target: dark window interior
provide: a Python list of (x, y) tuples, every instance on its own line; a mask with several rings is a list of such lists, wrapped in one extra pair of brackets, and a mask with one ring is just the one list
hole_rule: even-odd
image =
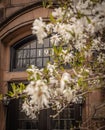
[(44, 39), (44, 44), (38, 44), (37, 42), (37, 38), (36, 40), (35, 36), (29, 36), (27, 37), (22, 40), (18, 42), (13, 46), (11, 48), (11, 71), (20, 71), (24, 70), (30, 66), (31, 65), (35, 65), (40, 68), (44, 67), (48, 61), (50, 61), (51, 46), (49, 40), (49, 38)]
[[(82, 108), (81, 110), (82, 106), (79, 104), (71, 104), (63, 110), (59, 115), (60, 116), (55, 117), (57, 118), (52, 118), (50, 123), (51, 127), (51, 130), (71, 130), (69, 129), (74, 128), (73, 130), (80, 130), (79, 127), (80, 123), (81, 125), (82, 118), (82, 114), (81, 116)], [(50, 115), (52, 114), (48, 114), (48, 116)]]
[(5, 130), (70, 130), (70, 128), (75, 128), (72, 130), (80, 130), (79, 127), (80, 124), (82, 120), (82, 114), (81, 116), (82, 110), (82, 106), (79, 104), (72, 104), (66, 108), (55, 118), (49, 116), (55, 113), (53, 111), (49, 109), (45, 110), (42, 110), (39, 115), (38, 118), (34, 119), (31, 119), (26, 116), (24, 112), (21, 111), (21, 99), (20, 101), (16, 99), (17, 100), (12, 100), (8, 106), (7, 113), (7, 129)]
[(31, 119), (26, 116), (24, 112), (21, 111), (22, 101), (22, 100), (17, 101), (19, 102), (18, 109), (19, 112), (18, 117), (18, 126), (16, 130), (38, 130), (39, 128), (39, 118), (38, 120), (39, 117), (35, 119)]

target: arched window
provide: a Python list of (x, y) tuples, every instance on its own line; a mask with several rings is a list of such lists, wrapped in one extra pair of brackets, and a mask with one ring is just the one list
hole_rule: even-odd
[(51, 59), (50, 55), (51, 51), (50, 52), (51, 45), (49, 41), (49, 38), (44, 39), (44, 44), (39, 44), (38, 45), (37, 40), (34, 35), (33, 37), (32, 35), (30, 36), (29, 36), (18, 42), (14, 45), (11, 48), (11, 71), (20, 71), (25, 70), (28, 66), (33, 65), (35, 65), (40, 68), (44, 67), (49, 60)]

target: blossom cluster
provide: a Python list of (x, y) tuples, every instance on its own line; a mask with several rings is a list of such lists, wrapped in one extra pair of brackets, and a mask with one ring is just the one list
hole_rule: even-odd
[(49, 63), (47, 67), (48, 68), (43, 69), (39, 69), (32, 65), (27, 71), (29, 74), (30, 79), (30, 83), (29, 83), (24, 91), (24, 93), (26, 93), (28, 97), (24, 102), (22, 107), (24, 112), (30, 117), (34, 119), (39, 112), (39, 110), (40, 110), (51, 107), (56, 108), (58, 110), (65, 104), (60, 104), (59, 100), (67, 102), (70, 102), (73, 98), (74, 94), (75, 96), (75, 91), (73, 90), (69, 84), (74, 83), (74, 81), (70, 75), (69, 73), (65, 72), (63, 74), (59, 74), (57, 70), (56, 69), (56, 65), (52, 65)]
[[(93, 79), (92, 76), (98, 74), (94, 67), (104, 66), (105, 64), (105, 51), (102, 50), (105, 49), (103, 38), (102, 36), (105, 28), (105, 1), (100, 2), (96, 2), (89, 0), (84, 1), (82, 0), (77, 1), (71, 1), (70, 6), (55, 8), (52, 13), (49, 22), (44, 21), (43, 18), (35, 19), (32, 29), (32, 33), (37, 36), (38, 42), (40, 44), (47, 44), (43, 42), (44, 38), (49, 37), (51, 43), (53, 47), (52, 49), (53, 51), (52, 55), (53, 61), (48, 63), (45, 68), (40, 69), (33, 65), (27, 70), (29, 75), (29, 79), (30, 83), (29, 83), (24, 91), (28, 95), (23, 104), (23, 109), (30, 118), (35, 118), (41, 109), (52, 107), (58, 111), (67, 104), (72, 102), (76, 102), (78, 98), (78, 94), (91, 87), (85, 88), (94, 82), (94, 87), (97, 83), (101, 84), (98, 79), (96, 83), (96, 79), (91, 81), (86, 79)], [(64, 68), (69, 64), (70, 66), (69, 71)], [(102, 70), (100, 75), (102, 76)]]

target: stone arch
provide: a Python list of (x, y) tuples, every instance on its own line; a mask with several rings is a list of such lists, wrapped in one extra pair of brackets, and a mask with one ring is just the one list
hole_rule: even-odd
[[(3, 22), (0, 26), (0, 30), (1, 44), (2, 52), (1, 50), (2, 55), (1, 57), (1, 61), (3, 61), (1, 65), (1, 68), (5, 68), (4, 70), (2, 69), (3, 77), (2, 75), (3, 79), (2, 80), (6, 79), (6, 81), (11, 80), (7, 78), (12, 77), (10, 76), (6, 76), (11, 73), (9, 72), (10, 60), (10, 46), (17, 42), (18, 41), (31, 34), (31, 29), (33, 20), (39, 17), (43, 17), (44, 19), (48, 19), (49, 14), (51, 11), (52, 10), (48, 9), (42, 7), (42, 3), (40, 2), (36, 2), (34, 5), (28, 6), (20, 10), (14, 14), (9, 18)], [(6, 60), (3, 60), (4, 59)]]

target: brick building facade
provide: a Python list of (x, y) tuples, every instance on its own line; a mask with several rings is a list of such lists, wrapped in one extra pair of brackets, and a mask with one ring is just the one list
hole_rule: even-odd
[[(26, 80), (27, 78), (27, 73), (23, 70), (21, 71), (17, 69), (16, 70), (16, 65), (14, 57), (13, 59), (11, 48), (14, 47), (17, 43), (22, 44), (22, 42), (19, 42), (26, 38), (25, 43), (28, 37), (29, 40), (31, 35), (31, 31), (32, 23), (35, 18), (42, 17), (46, 20), (47, 20), (51, 11), (50, 9), (43, 8), (41, 0), (1, 0), (0, 7), (0, 93), (6, 94), (5, 93), (8, 91), (9, 83), (14, 82), (22, 82)], [(96, 91), (87, 95), (87, 99), (83, 106), (82, 107), (82, 119), (84, 122), (89, 115), (90, 117), (90, 113), (92, 113), (94, 109), (93, 108), (101, 102), (103, 98), (102, 95), (102, 93), (98, 91)], [(7, 109), (1, 102), (0, 107), (0, 130), (18, 130), (13, 127), (13, 129), (9, 128), (11, 129), (6, 128), (7, 126)], [(45, 128), (40, 127), (40, 130), (47, 130), (46, 126)], [(44, 120), (43, 116), (42, 119), (43, 120)]]

